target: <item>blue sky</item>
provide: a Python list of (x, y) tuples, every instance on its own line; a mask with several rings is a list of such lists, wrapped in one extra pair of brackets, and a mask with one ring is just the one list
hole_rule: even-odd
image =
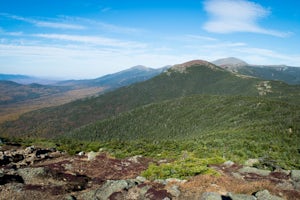
[(201, 59), (211, 61), (221, 58), (234, 56), (242, 59), (251, 64), (284, 64), (292, 66), (300, 66), (300, 2), (292, 0), (255, 0), (207, 0), (203, 1), (195, 0), (65, 0), (1, 0), (0, 5), (0, 73), (24, 74), (38, 76), (68, 78), (92, 78), (119, 71), (137, 65), (142, 65), (155, 68), (184, 62), (195, 59)]

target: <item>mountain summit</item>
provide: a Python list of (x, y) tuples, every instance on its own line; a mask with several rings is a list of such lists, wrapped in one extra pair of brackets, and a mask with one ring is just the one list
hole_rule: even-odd
[(234, 57), (227, 57), (229, 58), (224, 58), (213, 61), (212, 63), (218, 66), (223, 67), (233, 67), (246, 66), (249, 64), (244, 61)]

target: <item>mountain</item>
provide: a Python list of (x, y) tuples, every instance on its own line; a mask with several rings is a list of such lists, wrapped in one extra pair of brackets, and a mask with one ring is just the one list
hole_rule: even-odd
[(225, 68), (237, 67), (242, 66), (247, 66), (248, 64), (244, 61), (234, 57), (227, 57), (229, 58), (224, 58), (213, 61), (212, 63), (218, 66)]
[(0, 81), (12, 81), (21, 84), (30, 84), (34, 83), (46, 85), (47, 84), (52, 84), (58, 81), (54, 80), (46, 79), (36, 77), (23, 75), (7, 74), (0, 74)]
[(271, 98), (295, 104), (299, 103), (300, 96), (299, 92), (300, 86), (290, 86), (281, 82), (265, 81), (258, 79), (234, 74), (211, 63), (201, 60), (197, 60), (177, 65), (172, 67), (166, 71), (146, 81), (127, 86), (104, 94), (97, 97), (93, 97), (76, 101), (56, 107), (47, 108), (27, 113), (23, 115), (17, 120), (9, 122), (3, 123), (0, 128), (0, 134), (5, 135), (47, 137), (54, 137), (85, 125), (108, 118), (144, 105), (196, 94), (211, 95), (225, 95), (229, 96), (233, 95), (252, 96)]
[(144, 81), (149, 79), (161, 73), (169, 67), (158, 68), (160, 69), (158, 69), (148, 68), (144, 66), (139, 65), (113, 74), (109, 74), (95, 79), (85, 80), (70, 80), (59, 82), (55, 85), (64, 86), (71, 86), (76, 88), (89, 87), (102, 87), (108, 89), (106, 90), (110, 90), (129, 85), (133, 83)]
[(259, 78), (266, 80), (275, 80), (282, 81), (288, 84), (296, 85), (300, 85), (300, 67), (294, 67), (283, 65), (251, 65), (239, 59), (230, 57), (231, 58), (218, 59), (220, 60), (213, 61), (214, 64), (219, 66), (232, 72), (242, 74), (242, 75), (251, 76)]
[(0, 105), (5, 105), (9, 104), (16, 103), (27, 100), (36, 99), (42, 97), (48, 96), (59, 93), (64, 92), (68, 90), (68, 88), (64, 87), (51, 86), (47, 86), (33, 83), (34, 84), (24, 85), (10, 81), (0, 81), (0, 95), (1, 93), (0, 100)]

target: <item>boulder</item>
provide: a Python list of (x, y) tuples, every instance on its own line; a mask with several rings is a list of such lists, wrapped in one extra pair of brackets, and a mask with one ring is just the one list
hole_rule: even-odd
[(270, 194), (268, 190), (262, 190), (264, 191), (260, 191), (255, 194), (255, 195), (257, 199), (258, 200), (285, 200), (281, 198)]
[(224, 161), (223, 166), (224, 166), (228, 168), (229, 167), (233, 166), (235, 163), (232, 161), (229, 160), (225, 162)]
[(96, 190), (95, 194), (96, 195), (94, 196), (100, 200), (105, 200), (109, 199), (110, 196), (115, 193), (120, 192), (125, 189), (127, 190), (131, 187), (133, 187), (125, 180), (109, 180), (105, 182), (105, 183), (100, 189)]
[(291, 173), (291, 178), (294, 182), (295, 181), (299, 182), (300, 180), (300, 170), (292, 170)]
[(244, 165), (249, 167), (253, 167), (254, 165), (259, 163), (260, 162), (259, 159), (249, 159), (245, 161)]
[(44, 167), (39, 167), (37, 168), (26, 168), (18, 169), (17, 172), (23, 178), (25, 183), (28, 184), (34, 184), (36, 183), (36, 179), (45, 178), (47, 177), (47, 175), (46, 171)]
[(228, 199), (235, 200), (256, 200), (256, 197), (252, 196), (253, 195), (242, 194), (238, 194), (228, 193)]
[(90, 161), (95, 160), (96, 156), (100, 154), (97, 152), (92, 151), (88, 153), (87, 156), (88, 157), (87, 160)]
[(247, 174), (251, 173), (256, 174), (260, 176), (266, 176), (270, 175), (271, 171), (269, 170), (265, 170), (259, 169), (252, 167), (246, 167), (248, 166), (244, 167), (238, 170), (239, 173), (243, 174)]
[(200, 199), (201, 200), (222, 200), (222, 196), (220, 194), (213, 192), (207, 192), (203, 193)]
[(178, 186), (176, 185), (172, 185), (172, 186), (167, 188), (167, 192), (169, 193), (174, 197), (179, 197), (181, 193)]

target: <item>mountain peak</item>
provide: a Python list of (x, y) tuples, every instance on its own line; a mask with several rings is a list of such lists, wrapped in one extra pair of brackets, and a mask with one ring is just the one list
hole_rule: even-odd
[(227, 57), (229, 58), (224, 58), (213, 61), (212, 63), (218, 66), (223, 67), (235, 67), (248, 65), (249, 64), (244, 61), (240, 59), (233, 57)]
[(172, 69), (182, 71), (184, 71), (186, 68), (196, 65), (206, 66), (212, 69), (216, 69), (216, 66), (213, 64), (207, 61), (203, 60), (191, 60), (193, 61), (189, 61), (181, 64), (174, 65), (174, 66), (170, 68)]
[(129, 69), (135, 70), (139, 70), (148, 71), (151, 69), (147, 67), (142, 65), (136, 65), (138, 66), (134, 66)]

